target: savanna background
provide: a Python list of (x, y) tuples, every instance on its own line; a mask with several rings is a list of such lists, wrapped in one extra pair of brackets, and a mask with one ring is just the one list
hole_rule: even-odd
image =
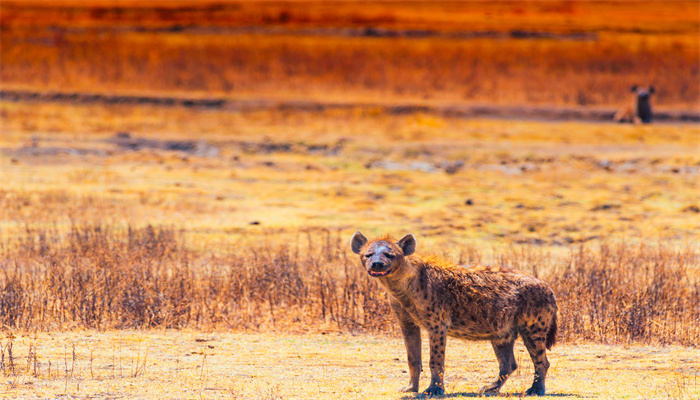
[[(534, 274), (553, 286), (560, 309), (560, 343), (553, 349), (547, 387), (552, 397), (597, 398), (699, 398), (700, 386), (700, 4), (696, 1), (427, 2), (45, 1), (1, 1), (0, 6), (0, 325), (0, 396), (11, 398), (414, 398), (396, 391), (408, 380), (404, 347), (383, 291), (361, 270), (347, 245), (355, 229), (371, 235), (415, 233), (420, 252), (440, 255), (461, 264), (500, 264)], [(496, 374), (497, 364), (489, 343), (448, 342), (446, 388), (450, 397), (471, 397)], [(631, 85), (655, 85), (653, 124), (613, 124), (615, 110), (632, 102)], [(531, 383), (532, 366), (521, 343), (516, 350), (520, 368), (503, 389), (503, 396), (519, 396)]]

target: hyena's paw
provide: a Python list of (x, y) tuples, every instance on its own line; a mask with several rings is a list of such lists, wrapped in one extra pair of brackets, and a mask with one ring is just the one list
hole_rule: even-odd
[(409, 385), (405, 387), (400, 389), (399, 392), (405, 393), (416, 392), (418, 391), (418, 388), (412, 385)]
[(487, 396), (495, 395), (499, 394), (499, 393), (501, 386), (500, 382), (496, 382), (489, 385), (483, 387), (479, 390), (479, 394), (481, 394)]
[(444, 395), (444, 389), (441, 385), (434, 383), (432, 383), (423, 393), (429, 396), (432, 395)]
[(531, 388), (527, 390), (526, 395), (535, 395), (540, 396), (545, 395), (545, 389), (544, 385), (538, 383), (534, 383)]

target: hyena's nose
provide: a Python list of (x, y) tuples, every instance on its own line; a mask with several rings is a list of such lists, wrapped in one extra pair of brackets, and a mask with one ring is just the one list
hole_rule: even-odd
[(371, 264), (371, 268), (374, 269), (380, 269), (384, 268), (384, 263), (380, 262), (374, 262)]

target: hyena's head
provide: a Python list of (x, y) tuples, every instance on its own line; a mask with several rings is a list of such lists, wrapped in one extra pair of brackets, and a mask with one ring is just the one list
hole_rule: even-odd
[(353, 252), (360, 255), (362, 264), (371, 276), (376, 277), (381, 277), (396, 273), (401, 269), (404, 264), (404, 257), (408, 256), (414, 253), (416, 248), (416, 242), (415, 238), (411, 233), (396, 242), (389, 238), (381, 238), (370, 241), (361, 233), (358, 230), (353, 236), (351, 240), (351, 247)]
[(635, 96), (636, 115), (642, 122), (646, 123), (651, 122), (652, 116), (651, 106), (650, 101), (651, 94), (655, 92), (654, 86), (643, 87), (639, 87), (635, 84), (631, 89)]

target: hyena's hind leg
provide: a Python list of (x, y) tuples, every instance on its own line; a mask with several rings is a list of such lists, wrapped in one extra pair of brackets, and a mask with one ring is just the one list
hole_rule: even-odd
[(517, 333), (513, 333), (511, 337), (501, 340), (495, 340), (491, 342), (495, 353), (499, 363), (499, 373), (495, 382), (481, 389), (481, 392), (485, 394), (494, 394), (498, 393), (503, 385), (509, 377), (517, 368), (517, 364), (514, 355), (514, 344), (517, 337)]
[(542, 329), (537, 325), (533, 325), (521, 329), (520, 334), (533, 362), (535, 373), (533, 383), (526, 393), (528, 395), (545, 395), (545, 380), (550, 364), (546, 356), (547, 332), (547, 328)]

